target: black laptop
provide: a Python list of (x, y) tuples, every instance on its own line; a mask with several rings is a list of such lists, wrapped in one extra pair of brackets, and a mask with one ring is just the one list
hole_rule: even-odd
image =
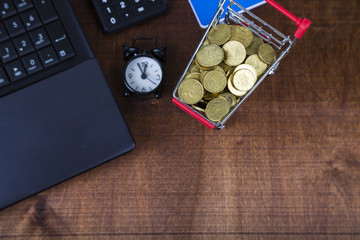
[(70, 5), (68, 0), (1, 0), (0, 5), (0, 209), (1, 209), (125, 153), (134, 148), (134, 143), (126, 124), (96, 59), (93, 54)]

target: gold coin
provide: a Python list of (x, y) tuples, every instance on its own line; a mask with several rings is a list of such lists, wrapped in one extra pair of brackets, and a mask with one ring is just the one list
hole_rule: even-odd
[(202, 112), (206, 112), (204, 111), (206, 110), (198, 106), (194, 105), (192, 105), (192, 109), (193, 108), (198, 111)]
[(242, 91), (247, 91), (251, 89), (254, 85), (257, 79), (256, 73), (254, 68), (251, 66), (247, 64), (243, 64), (236, 69), (238, 70), (234, 73), (232, 81), (234, 87), (239, 90)]
[(209, 43), (219, 45), (219, 46), (222, 45), (230, 39), (231, 35), (231, 29), (229, 25), (225, 24), (219, 24), (211, 28), (208, 34), (208, 38)]
[(217, 65), (214, 69), (214, 71), (219, 71), (225, 75), (226, 74), (223, 68), (218, 65), (218, 67)]
[(198, 80), (200, 80), (200, 73), (198, 72), (192, 72), (188, 74), (184, 77), (186, 78), (190, 78)]
[(205, 91), (203, 98), (203, 100), (209, 101), (215, 98), (220, 94), (218, 93), (212, 93)]
[(219, 65), (219, 67), (221, 67), (225, 72), (226, 74), (232, 67), (233, 66), (228, 66), (226, 63), (225, 64), (223, 60)]
[(204, 46), (209, 44), (210, 43), (207, 38), (205, 41), (204, 39), (203, 46)]
[(258, 54), (253, 54), (246, 59), (245, 64), (248, 64), (254, 67), (256, 71), (257, 76), (259, 76), (265, 72), (268, 66), (268, 65), (259, 58)]
[(238, 66), (234, 68), (233, 73), (235, 73), (239, 70), (245, 68), (249, 70), (255, 75), (256, 75), (256, 71), (254, 67), (248, 64), (244, 64), (246, 63), (239, 65)]
[(193, 61), (191, 65), (190, 64), (189, 72), (200, 72), (200, 69), (198, 65), (197, 67), (197, 64)]
[(195, 104), (201, 100), (204, 94), (204, 89), (202, 85), (198, 80), (194, 79), (184, 79), (180, 84), (178, 88), (178, 93), (180, 100), (187, 104)]
[(244, 96), (247, 92), (248, 91), (241, 91), (235, 88), (232, 83), (232, 79), (233, 75), (231, 75), (228, 80), (228, 85), (227, 85), (230, 92), (235, 95), (235, 96), (240, 97)]
[(238, 25), (230, 25), (231, 31), (231, 35), (230, 40), (235, 40), (241, 42), (245, 48), (249, 46), (252, 43), (253, 39), (253, 34), (251, 30), (246, 27)]
[(221, 93), (219, 96), (219, 98), (223, 98), (227, 100), (229, 103), (230, 107), (236, 106), (235, 105), (237, 102), (236, 96), (229, 92), (224, 92), (225, 93)]
[[(205, 75), (210, 71), (203, 71), (200, 73), (200, 82), (203, 84), (203, 80)], [(211, 71), (211, 70), (210, 70)]]
[(269, 44), (264, 43), (259, 46), (258, 53), (260, 59), (267, 64), (272, 64), (276, 58), (276, 54), (274, 50)]
[(228, 42), (224, 44), (222, 48), (223, 48), (225, 55), (224, 60), (225, 64), (229, 65), (230, 66), (236, 66), (240, 64), (245, 60), (246, 56), (246, 51), (244, 45), (237, 41), (228, 41)]
[(230, 77), (231, 74), (233, 74), (236, 67), (232, 67), (227, 71), (226, 76), (229, 77)]
[(259, 37), (255, 35), (251, 44), (247, 47), (246, 48), (246, 54), (248, 55), (257, 54), (258, 52), (259, 46), (264, 43), (262, 39)]
[(215, 98), (208, 103), (205, 109), (205, 113), (208, 118), (212, 121), (220, 121), (228, 114), (230, 110), (230, 106), (227, 100), (220, 98)]
[(208, 92), (213, 93), (218, 93), (222, 91), (223, 91), (226, 86), (227, 80), (225, 74), (220, 71), (214, 70), (213, 71), (209, 71), (204, 77), (202, 81), (204, 87)]
[(196, 59), (194, 61), (198, 68), (199, 68), (199, 72), (204, 71), (209, 71), (214, 69), (215, 67), (216, 66), (212, 67), (206, 67), (202, 66), (198, 63)]
[(208, 44), (201, 48), (196, 55), (196, 62), (202, 66), (202, 67), (209, 68), (214, 67), (220, 63), (224, 58), (224, 52), (220, 46), (213, 44)]

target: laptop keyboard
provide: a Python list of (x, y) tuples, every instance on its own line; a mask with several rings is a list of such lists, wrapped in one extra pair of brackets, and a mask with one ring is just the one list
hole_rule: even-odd
[(51, 0), (0, 0), (0, 89), (4, 88), (37, 74), (61, 63), (75, 56), (76, 54), (68, 35)]

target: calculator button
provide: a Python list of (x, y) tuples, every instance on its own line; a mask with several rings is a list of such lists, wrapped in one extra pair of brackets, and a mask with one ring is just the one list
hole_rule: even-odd
[(152, 4), (161, 4), (161, 0), (147, 0)]
[(13, 6), (12, 0), (1, 0), (0, 7), (0, 15), (2, 18), (6, 18), (11, 16), (15, 14), (16, 14), (16, 10), (14, 4)]
[(105, 5), (111, 3), (111, 0), (97, 0), (100, 5)]
[(132, 4), (144, 4), (145, 2), (145, 0), (130, 0), (134, 3)]
[(109, 5), (109, 6), (104, 7), (102, 10), (104, 16), (107, 16), (115, 13), (116, 11), (114, 6), (113, 5)]
[(129, 6), (128, 2), (123, 0), (124, 1), (120, 1), (118, 5), (119, 9), (122, 10), (127, 9)]
[(44, 28), (40, 28), (35, 30), (31, 32), (30, 33), (30, 37), (36, 49), (39, 49), (48, 45), (51, 43), (49, 37)]
[(20, 61), (18, 60), (15, 61), (10, 63), (6, 65), (5, 64), (5, 68), (9, 76), (11, 81), (15, 81), (20, 79), (26, 76), (25, 70), (24, 69)]
[(29, 0), (14, 0), (15, 5), (18, 11), (21, 12), (26, 10), (32, 7), (33, 7), (32, 2)]
[(134, 15), (134, 13), (133, 12), (129, 10), (130, 11), (124, 11), (120, 13), (119, 14), (120, 18), (125, 21), (131, 19)]
[(146, 13), (148, 11), (148, 7), (146, 6), (138, 6), (140, 7), (136, 7), (135, 11), (137, 15), (141, 15)]
[(118, 18), (116, 16), (112, 16), (110, 17), (106, 20), (106, 24), (110, 27), (112, 26), (116, 26), (118, 23), (119, 22), (120, 22)]
[(18, 57), (18, 56), (15, 49), (10, 41), (9, 41), (0, 45), (0, 57), (3, 63), (9, 62), (10, 61)]
[(15, 45), (15, 47), (20, 56), (22, 56), (31, 52), (34, 51), (34, 48), (28, 35), (23, 35), (19, 37), (14, 39), (13, 41)]
[(16, 36), (25, 32), (25, 29), (23, 24), (19, 16), (16, 16), (12, 18), (4, 21), (4, 23), (11, 37)]
[(162, 1), (156, 0), (149, 0), (150, 4), (149, 2), (149, 5), (151, 9), (160, 7), (162, 3), (160, 2)]
[(36, 9), (32, 9), (32, 10), (26, 12), (22, 14), (21, 13), (21, 17), (24, 23), (27, 30), (31, 30), (41, 25), (41, 21), (39, 16), (35, 10)]
[(168, 7), (167, 0), (104, 0), (91, 0), (96, 11), (98, 17), (103, 28), (105, 32), (111, 34), (117, 32), (126, 27), (145, 21), (145, 20), (156, 16), (166, 11)]

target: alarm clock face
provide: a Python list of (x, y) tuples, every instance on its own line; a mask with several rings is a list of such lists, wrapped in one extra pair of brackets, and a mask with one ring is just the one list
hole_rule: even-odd
[(153, 92), (158, 89), (162, 81), (163, 77), (163, 73), (161, 65), (157, 60), (151, 57), (145, 56), (139, 56), (130, 60), (127, 65), (125, 69), (125, 83), (128, 88), (133, 92), (141, 94), (145, 94)]

